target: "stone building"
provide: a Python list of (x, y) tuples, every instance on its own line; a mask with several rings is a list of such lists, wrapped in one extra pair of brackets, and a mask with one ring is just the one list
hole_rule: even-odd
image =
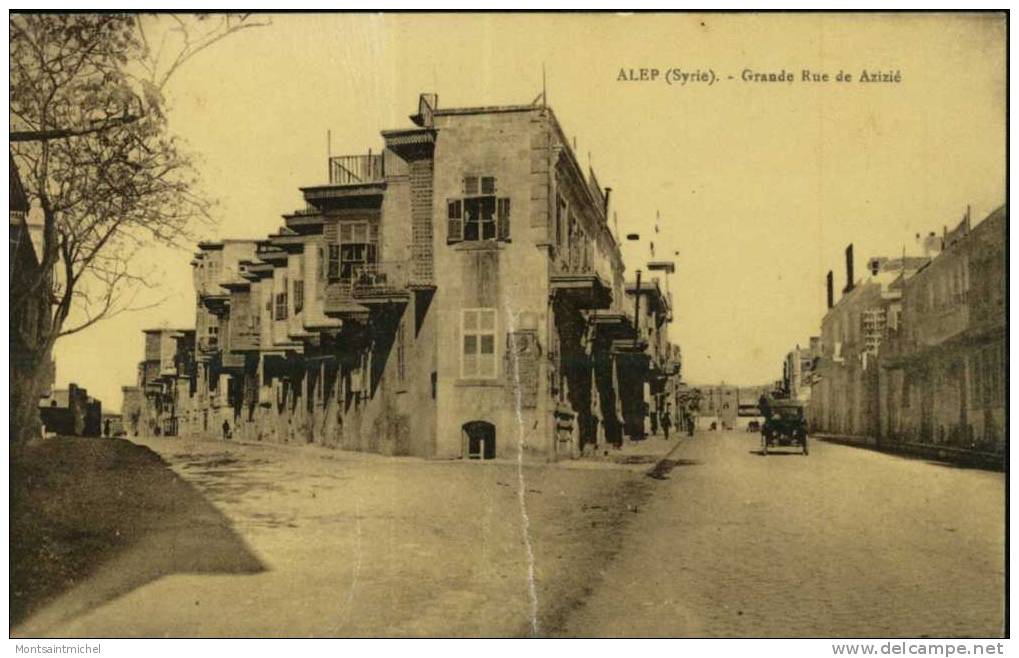
[(702, 386), (698, 387), (700, 394), (700, 403), (697, 420), (699, 429), (709, 429), (713, 423), (717, 429), (732, 429), (736, 427), (739, 403), (739, 387), (722, 383), (718, 385)]
[(821, 340), (819, 336), (810, 337), (808, 347), (801, 347), (798, 343), (786, 356), (783, 363), (783, 376), (781, 390), (786, 398), (803, 402), (809, 402), (814, 376), (814, 368), (821, 355)]
[(191, 407), (191, 399), (189, 382), (193, 367), (195, 332), (190, 329), (155, 328), (145, 330), (145, 359), (139, 363), (137, 387), (122, 387), (124, 398), (122, 406), (123, 423), (126, 432), (133, 435), (141, 434), (173, 436), (178, 434), (183, 415)]
[[(656, 403), (663, 373), (674, 371), (665, 332), (670, 307), (654, 281), (626, 288), (621, 253), (608, 225), (609, 191), (580, 166), (551, 108), (537, 105), (439, 109), (435, 95), (424, 94), (410, 128), (382, 132), (384, 147), (380, 152), (329, 158), (329, 183), (301, 188), (307, 206), (283, 217), (284, 226), (264, 239), (201, 244), (193, 262), (196, 292), (195, 361), (180, 433), (262, 441), (315, 443), (348, 449), (443, 458), (490, 458), (523, 454), (548, 459), (574, 456), (643, 435), (646, 416)], [(644, 300), (637, 318), (635, 300)]]
[(1001, 452), (1005, 449), (1007, 408), (1006, 279), (1007, 212), (1003, 205), (972, 229), (968, 215), (955, 229), (943, 233), (943, 251), (904, 284), (902, 324), (892, 330), (882, 352), (880, 386), (881, 440), (889, 443), (904, 442)]
[(122, 424), (125, 434), (129, 436), (137, 436), (144, 434), (143, 415), (145, 407), (145, 397), (140, 386), (122, 386), (122, 402), (121, 406)]
[(820, 351), (816, 363), (808, 408), (808, 419), (811, 431), (836, 435), (863, 443), (875, 443), (878, 432), (878, 357), (881, 344), (888, 330), (900, 326), (903, 283), (928, 261), (927, 257), (873, 258), (868, 262), (867, 274), (860, 280), (853, 279), (853, 253), (851, 244), (846, 251), (846, 285), (838, 302), (834, 301), (832, 277), (828, 276), (828, 294), (829, 308), (822, 321)]

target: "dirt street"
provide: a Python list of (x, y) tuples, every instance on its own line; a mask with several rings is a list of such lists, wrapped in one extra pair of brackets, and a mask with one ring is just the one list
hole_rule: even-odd
[[(579, 462), (564, 466), (525, 465), (521, 475), (515, 463), (442, 462), (296, 447), (149, 438), (134, 441), (158, 453), (178, 477), (163, 486), (167, 509), (184, 489), (210, 502), (233, 541), (202, 541), (164, 528), (134, 529), (139, 539), (74, 589), (57, 598), (14, 629), (14, 634), (74, 637), (119, 636), (527, 636), (558, 627), (603, 572), (654, 483), (642, 473), (648, 466)], [(189, 566), (231, 564), (236, 561), (222, 550), (253, 556), (260, 566), (251, 573)], [(149, 566), (158, 563), (169, 567), (158, 572)], [(188, 521), (168, 517), (175, 527)]]
[(1004, 474), (963, 469), (817, 441), (810, 444), (810, 455), (757, 455), (758, 436), (733, 432), (706, 432), (686, 441), (674, 456), (677, 464), (631, 527), (624, 548), (595, 592), (558, 632), (568, 636), (824, 637), (945, 636), (1001, 636), (1003, 629), (1004, 573)]

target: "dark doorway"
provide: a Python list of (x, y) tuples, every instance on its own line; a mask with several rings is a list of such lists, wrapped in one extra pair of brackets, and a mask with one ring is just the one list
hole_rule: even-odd
[(464, 455), (469, 459), (493, 459), (496, 455), (496, 433), (494, 424), (483, 421), (471, 421), (463, 425)]

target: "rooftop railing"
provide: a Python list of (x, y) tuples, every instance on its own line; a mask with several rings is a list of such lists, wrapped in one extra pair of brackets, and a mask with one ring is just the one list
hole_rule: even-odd
[(352, 155), (332, 157), (329, 160), (329, 184), (334, 185), (355, 185), (379, 182), (383, 181), (385, 177), (384, 154), (373, 154), (369, 153), (365, 155)]

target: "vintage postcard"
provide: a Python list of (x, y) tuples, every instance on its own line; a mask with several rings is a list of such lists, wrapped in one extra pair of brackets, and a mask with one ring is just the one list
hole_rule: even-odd
[(940, 653), (997, 654), (1007, 636), (1007, 13), (22, 13), (9, 13), (10, 632), (21, 652), (96, 653), (103, 638), (830, 638), (833, 653)]

